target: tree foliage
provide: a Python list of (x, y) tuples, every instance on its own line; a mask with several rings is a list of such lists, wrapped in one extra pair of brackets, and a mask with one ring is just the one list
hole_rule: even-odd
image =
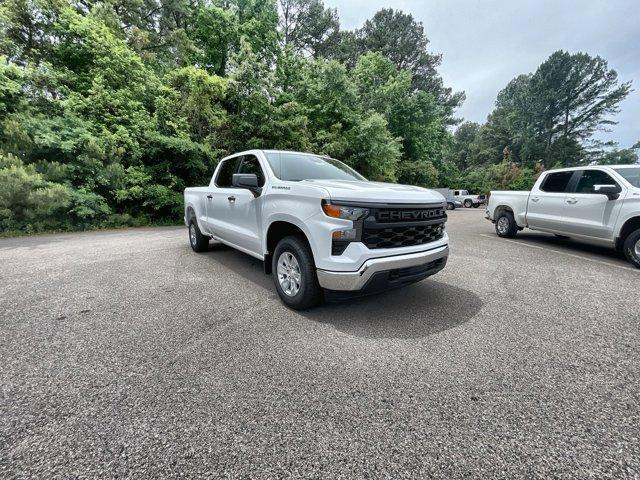
[(437, 70), (442, 58), (428, 50), (429, 42), (422, 24), (401, 10), (381, 9), (358, 30), (341, 30), (337, 12), (316, 0), (222, 0), (6, 0), (0, 4), (0, 228), (4, 231), (35, 231), (180, 221), (184, 187), (207, 183), (220, 157), (248, 148), (276, 148), (312, 151), (340, 158), (373, 180), (398, 181), (427, 186), (466, 186), (478, 191), (499, 186), (525, 186), (543, 165), (572, 164), (601, 158), (604, 163), (637, 161), (637, 150), (602, 148), (587, 143), (595, 130), (606, 127), (631, 86), (620, 83), (602, 58), (557, 52), (533, 74), (518, 77), (499, 94), (495, 109), (485, 125), (462, 124), (453, 136), (449, 129), (457, 122), (453, 113), (464, 97), (444, 85)]
[[(518, 75), (498, 94), (495, 106), (484, 125), (463, 122), (454, 134), (453, 143), (448, 158), (467, 174), (463, 181), (467, 187), (478, 188), (477, 180), (478, 176), (491, 177), (490, 169), (501, 160), (521, 169), (522, 175), (548, 168), (598, 163), (636, 163), (634, 148), (618, 150), (611, 144), (603, 145), (592, 139), (595, 132), (605, 130), (616, 122), (611, 117), (618, 112), (620, 103), (631, 91), (631, 82), (619, 83), (617, 74), (604, 59), (583, 53), (572, 54), (557, 50), (534, 73)], [(488, 186), (494, 185), (502, 188), (513, 187), (513, 182), (504, 180), (497, 184), (489, 182)], [(520, 183), (527, 186), (533, 182), (529, 179)]]

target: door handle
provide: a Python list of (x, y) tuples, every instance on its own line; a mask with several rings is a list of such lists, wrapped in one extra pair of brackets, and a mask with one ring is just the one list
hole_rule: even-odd
[(573, 204), (572, 205), (577, 203), (578, 201), (578, 200), (574, 198), (570, 198), (565, 201), (569, 204)]
[(530, 199), (532, 200), (530, 201), (537, 202), (540, 200), (539, 197), (534, 197)]
[(207, 195), (206, 198), (210, 200), (213, 198), (212, 195)]
[(234, 203), (236, 199), (235, 196), (230, 196), (229, 195), (228, 200), (230, 203)]

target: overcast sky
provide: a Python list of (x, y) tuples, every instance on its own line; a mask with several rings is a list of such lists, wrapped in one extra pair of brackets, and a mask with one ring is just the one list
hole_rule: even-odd
[(537, 1), (507, 0), (483, 1), (463, 0), (325, 0), (325, 5), (337, 8), (343, 29), (352, 29), (359, 26), (381, 8), (389, 7), (410, 13), (419, 21), (423, 22), (432, 52), (443, 53), (443, 61), (439, 70), (447, 86), (466, 91), (466, 100), (457, 115), (469, 120), (483, 123), (493, 107), (497, 93), (513, 78), (519, 74), (534, 71), (554, 50), (563, 49), (572, 52), (580, 51), (603, 57), (617, 72), (621, 81), (633, 80), (633, 91), (621, 105), (621, 112), (614, 119), (620, 123), (611, 127), (612, 131), (597, 134), (599, 139), (618, 141), (621, 147), (628, 147), (640, 139), (640, 0), (541, 0)]

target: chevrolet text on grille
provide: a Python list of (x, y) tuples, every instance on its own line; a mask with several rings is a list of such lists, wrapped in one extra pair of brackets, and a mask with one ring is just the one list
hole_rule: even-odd
[(444, 210), (388, 210), (386, 211), (380, 211), (378, 214), (378, 219), (383, 220), (421, 220), (444, 215)]

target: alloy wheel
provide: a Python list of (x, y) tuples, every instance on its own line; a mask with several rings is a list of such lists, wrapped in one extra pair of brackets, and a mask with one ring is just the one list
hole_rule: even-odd
[(193, 246), (195, 246), (197, 242), (197, 235), (196, 231), (195, 224), (192, 223), (189, 228), (190, 241)]
[(301, 284), (301, 273), (299, 264), (295, 256), (291, 252), (285, 251), (279, 256), (277, 264), (277, 273), (279, 284), (283, 292), (288, 296), (294, 297), (299, 292)]
[(505, 234), (508, 232), (509, 228), (509, 219), (505, 216), (499, 218), (497, 224), (498, 232), (501, 234)]

